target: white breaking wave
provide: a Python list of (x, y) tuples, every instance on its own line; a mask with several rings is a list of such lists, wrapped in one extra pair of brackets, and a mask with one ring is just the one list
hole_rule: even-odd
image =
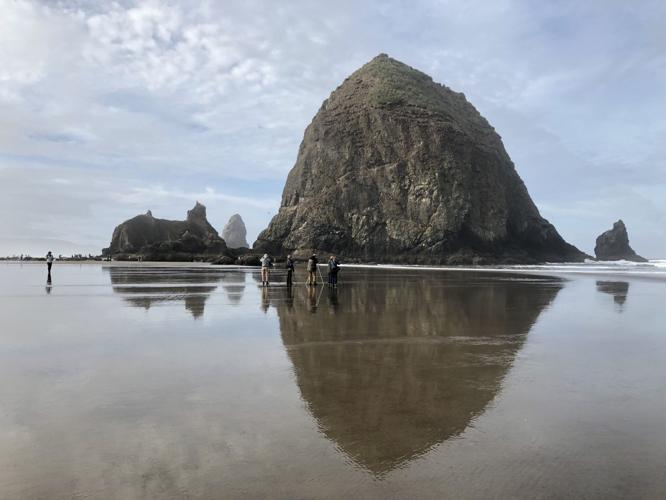
[(666, 260), (653, 260), (643, 263), (627, 261), (596, 261), (588, 260), (582, 263), (557, 263), (538, 265), (475, 266), (432, 266), (385, 264), (347, 264), (343, 267), (359, 268), (394, 269), (432, 271), (463, 271), (517, 273), (540, 273), (562, 275), (579, 275), (583, 274), (590, 275), (611, 275), (631, 277), (640, 277), (662, 279), (666, 279)]

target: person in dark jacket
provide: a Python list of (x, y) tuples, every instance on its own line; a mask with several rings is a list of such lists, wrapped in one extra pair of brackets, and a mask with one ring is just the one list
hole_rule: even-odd
[(308, 276), (307, 285), (316, 285), (316, 276), (317, 270), (318, 260), (314, 252), (309, 259), (307, 265)]
[(54, 261), (54, 257), (51, 251), (48, 251), (48, 252), (45, 259), (47, 264), (47, 273), (50, 278), (52, 266)]
[(295, 263), (290, 254), (289, 256), (288, 254), (285, 265), (287, 272), (287, 274), (286, 283), (288, 287), (291, 287), (293, 283), (293, 275), (295, 268)]
[(335, 256), (330, 256), (328, 264), (329, 269), (328, 276), (328, 282), (330, 286), (337, 286), (337, 276), (339, 269), (339, 262)]

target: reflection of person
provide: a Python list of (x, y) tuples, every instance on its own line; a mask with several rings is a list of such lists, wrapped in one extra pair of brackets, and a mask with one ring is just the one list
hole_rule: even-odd
[(313, 253), (309, 260), (307, 264), (308, 276), (307, 285), (316, 285), (316, 276), (318, 260), (315, 253)]
[(339, 269), (339, 262), (335, 256), (330, 256), (328, 264), (329, 269), (328, 278), (328, 284), (332, 286), (337, 286), (337, 276)]
[(269, 308), (270, 304), (270, 302), (268, 292), (268, 288), (263, 287), (262, 292), (262, 302), (261, 307), (264, 312), (267, 312)]
[(52, 290), (52, 281), (50, 273), (48, 275), (45, 289), (47, 294), (50, 294)]
[(338, 308), (339, 303), (338, 298), (338, 293), (337, 288), (331, 286), (328, 290), (328, 296), (330, 307), (333, 313), (336, 313)]
[(49, 275), (51, 274), (51, 270), (54, 259), (53, 255), (51, 251), (48, 251), (47, 255), (46, 256), (47, 270)]
[(285, 268), (286, 266), (287, 274), (286, 283), (288, 287), (291, 287), (293, 283), (293, 274), (295, 269), (295, 265), (294, 261), (291, 256), (292, 255), (288, 255), (286, 261)]
[(287, 287), (286, 290), (286, 297), (285, 301), (286, 305), (289, 310), (292, 310), (294, 306), (294, 295), (293, 290), (291, 287)]
[(269, 286), (269, 270), (272, 265), (272, 261), (268, 254), (264, 254), (264, 256), (260, 259), (261, 265), (261, 272), (262, 286)]
[(312, 287), (308, 289), (308, 297), (309, 311), (312, 313), (316, 312), (317, 308), (317, 297), (316, 288)]

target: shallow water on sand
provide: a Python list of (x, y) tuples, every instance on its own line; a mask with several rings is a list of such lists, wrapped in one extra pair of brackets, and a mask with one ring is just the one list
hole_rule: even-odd
[(666, 314), (666, 281), (609, 275), (556, 277), (541, 269), (528, 274), (343, 268), (338, 289), (276, 286), (260, 288), (255, 270), (190, 266), (55, 264), (51, 284), (47, 286), (44, 265), (0, 263), (0, 498), (351, 498), (662, 498), (666, 487)]

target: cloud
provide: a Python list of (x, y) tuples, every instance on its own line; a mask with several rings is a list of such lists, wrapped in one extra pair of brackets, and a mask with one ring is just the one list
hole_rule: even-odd
[(197, 200), (203, 202), (218, 201), (223, 201), (237, 205), (242, 208), (247, 207), (270, 210), (279, 204), (279, 200), (271, 198), (263, 198), (236, 196), (217, 192), (213, 187), (206, 187), (204, 191), (200, 192), (191, 192), (175, 189), (167, 189), (160, 185), (148, 187), (134, 187), (128, 192), (118, 193), (114, 194), (114, 199), (121, 203), (136, 205), (139, 204), (163, 203), (173, 199), (188, 200)]
[[(547, 4), (525, 0), (469, 1), (446, 0), (324, 3), (296, 0), (292, 2), (139, 0), (92, 2), (81, 0), (15, 0), (4, 3), (0, 28), (0, 204), (20, 204), (25, 225), (0, 219), (0, 229), (9, 228), (19, 237), (37, 237), (46, 231), (54, 237), (75, 241), (106, 241), (109, 228), (135, 210), (163, 205), (168, 217), (180, 217), (196, 198), (209, 201), (209, 216), (221, 219), (238, 210), (248, 211), (250, 237), (261, 229), (276, 210), (284, 180), (295, 159), (303, 132), (321, 103), (346, 76), (381, 51), (429, 73), (435, 79), (463, 93), (498, 130), (537, 204), (546, 208), (565, 237), (586, 248), (600, 225), (590, 212), (568, 217), (563, 210), (597, 200), (598, 211), (608, 193), (632, 192), (641, 196), (615, 196), (609, 220), (635, 213), (639, 222), (665, 210), (666, 140), (665, 93), (666, 73), (665, 36), (662, 25), (666, 4), (651, 0), (631, 5), (616, 0), (580, 2), (569, 0)], [(650, 224), (638, 222), (632, 234), (648, 243), (655, 256), (666, 248), (666, 237)], [(67, 208), (68, 225), (44, 224), (45, 207)], [(42, 187), (45, 179), (67, 179), (71, 184), (52, 183)]]

